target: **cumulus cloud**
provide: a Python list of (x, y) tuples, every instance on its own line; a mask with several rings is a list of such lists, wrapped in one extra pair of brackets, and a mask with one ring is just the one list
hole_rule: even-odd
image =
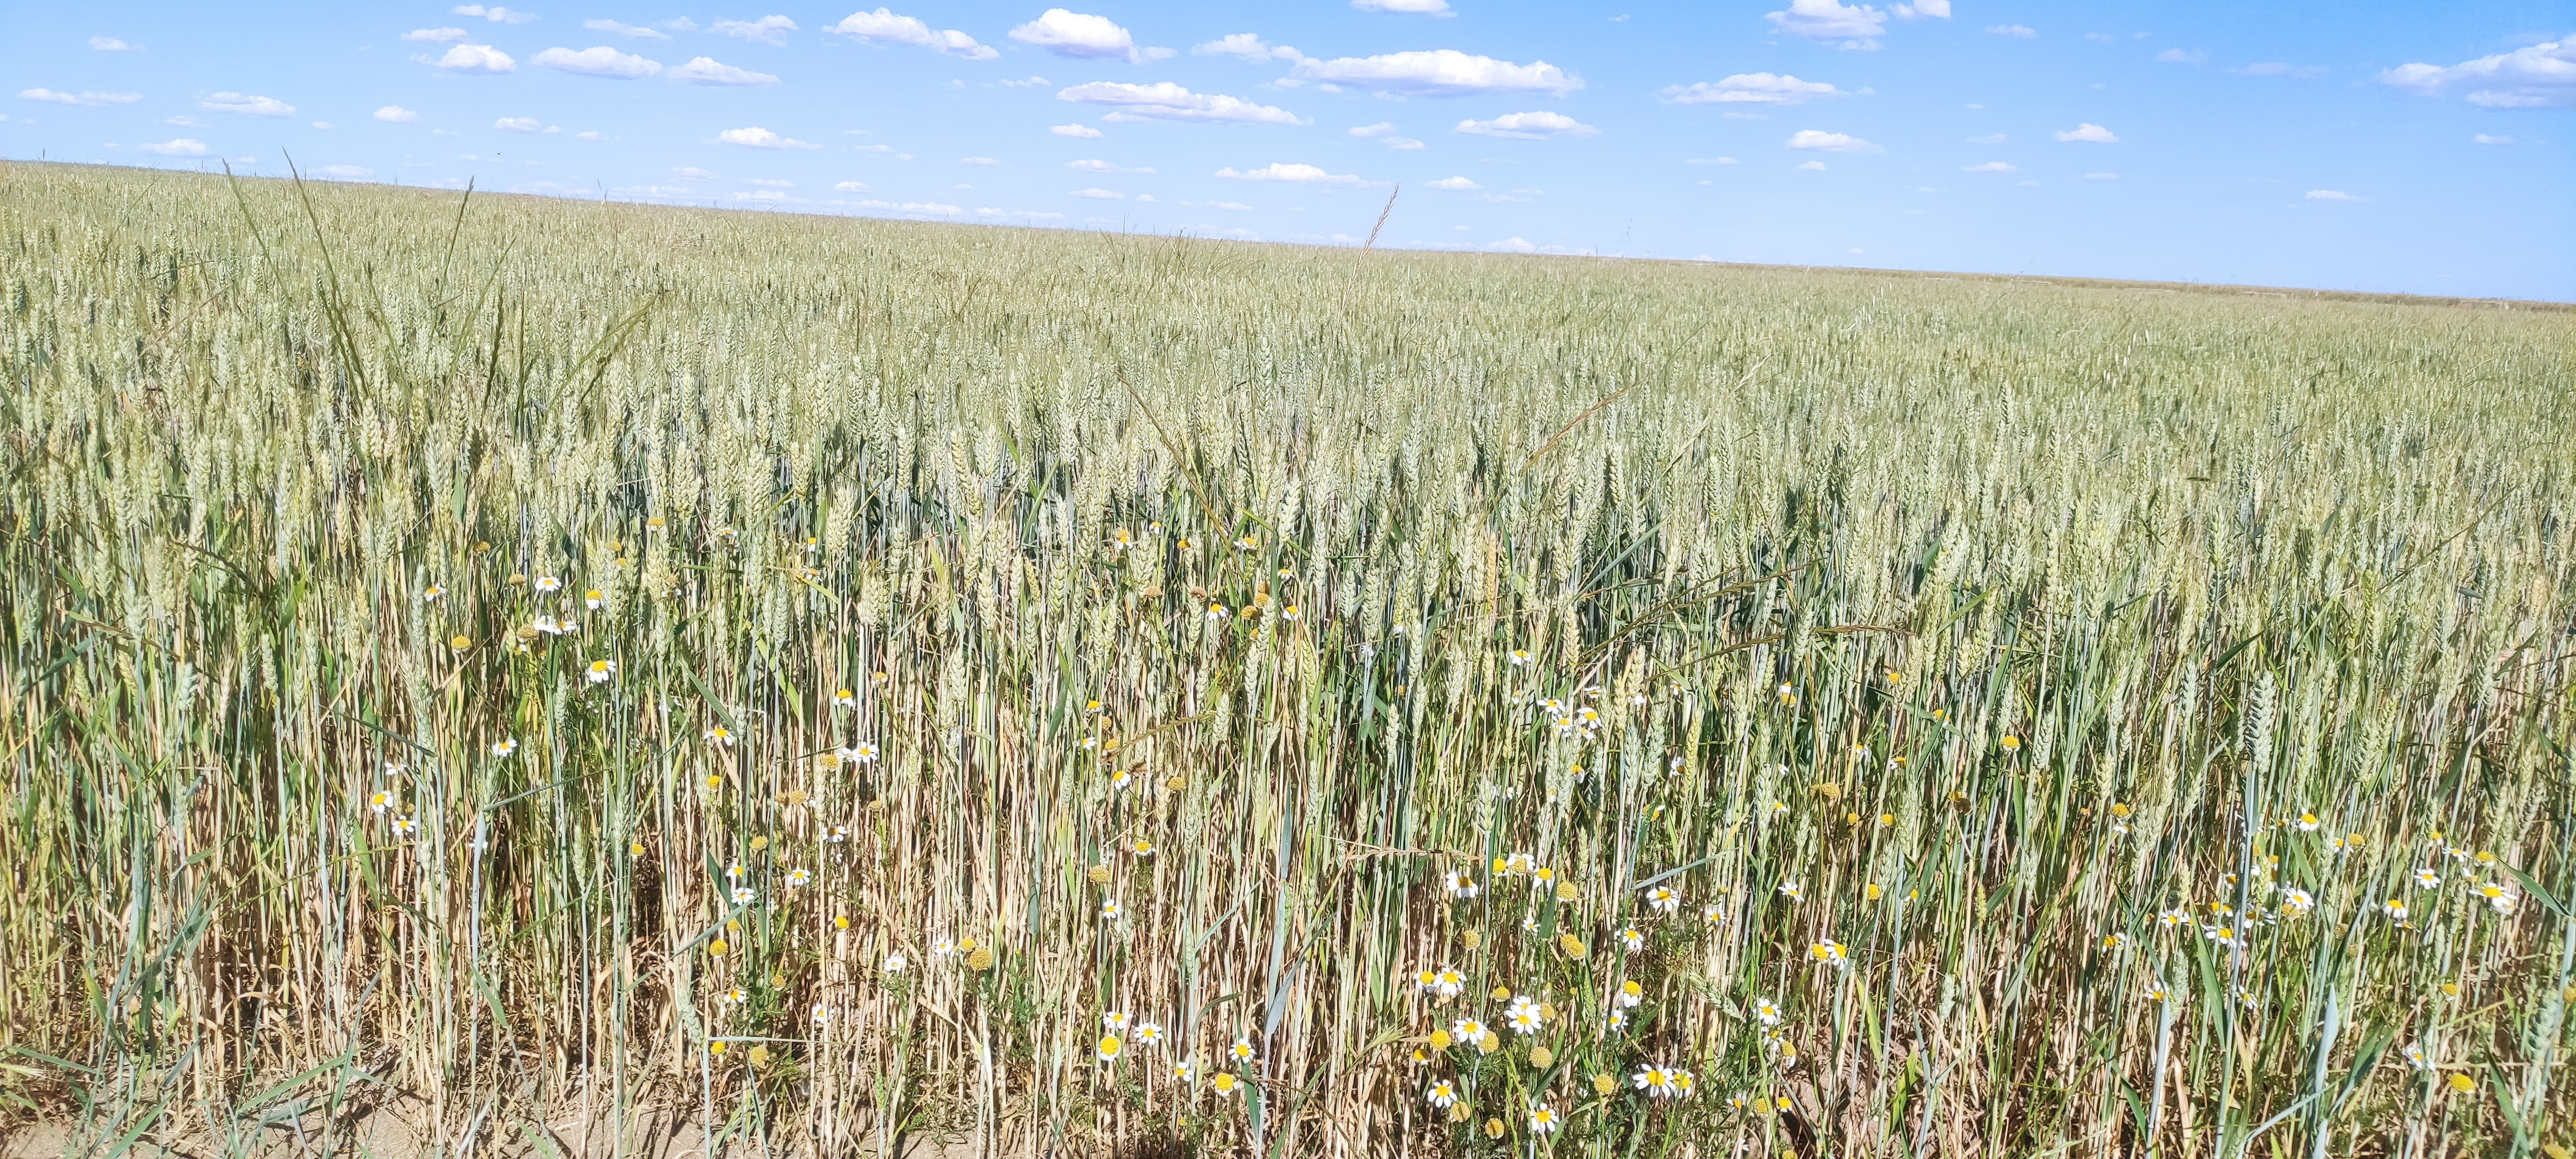
[(660, 63), (638, 55), (625, 53), (608, 46), (597, 46), (577, 51), (561, 47), (548, 48), (531, 57), (531, 64), (581, 75), (617, 79), (636, 79), (655, 75), (663, 71)]
[(399, 123), (410, 123), (418, 120), (418, 112), (396, 105), (388, 105), (378, 108), (373, 114), (373, 119), (384, 122)]
[(754, 126), (724, 130), (718, 134), (716, 140), (720, 143), (748, 147), (775, 149), (818, 149), (822, 146), (781, 135), (762, 127)]
[(449, 43), (464, 40), (467, 34), (464, 29), (449, 27), (416, 29), (402, 35), (401, 40), (412, 42)]
[(1262, 168), (1248, 171), (1238, 171), (1230, 167), (1217, 170), (1213, 176), (1220, 178), (1259, 181), (1273, 181), (1300, 184), (1351, 186), (1366, 184), (1364, 180), (1354, 175), (1336, 175), (1313, 165), (1275, 162)]
[(1304, 59), (1303, 54), (1292, 47), (1268, 45), (1257, 34), (1247, 32), (1226, 35), (1218, 39), (1197, 45), (1191, 50), (1194, 55), (1233, 55), (1249, 61), (1284, 60), (1294, 61)]
[(2022, 39), (2031, 39), (2037, 36), (2036, 31), (2028, 26), (2016, 24), (1998, 24), (1987, 27), (1983, 30), (1989, 34)]
[(709, 26), (711, 31), (724, 35), (772, 45), (785, 45), (787, 33), (799, 30), (799, 26), (787, 16), (772, 14), (753, 21), (719, 20)]
[(263, 116), (289, 116), (295, 112), (294, 106), (270, 97), (230, 92), (216, 92), (199, 101), (199, 107), (211, 111)]
[(1125, 195), (1118, 192), (1094, 187), (1069, 191), (1070, 196), (1094, 199), (1125, 199)]
[(1050, 8), (1037, 19), (1011, 29), (1008, 35), (1013, 39), (1064, 57), (1125, 59), (1131, 62), (1171, 55), (1169, 50), (1138, 49), (1129, 30), (1102, 16), (1077, 13), (1061, 8)]
[(469, 4), (453, 7), (452, 12), (457, 15), (482, 18), (492, 22), (514, 24), (530, 22), (537, 19), (535, 15), (498, 6), (487, 7), (479, 4)]
[(2168, 63), (2198, 63), (2206, 59), (2205, 54), (2199, 50), (2187, 50), (2179, 48), (2170, 48), (2158, 53), (2154, 59), (2159, 62)]
[(1150, 167), (1124, 167), (1100, 159), (1085, 159), (1068, 162), (1065, 167), (1079, 171), (1129, 174), (1152, 174), (1156, 171)]
[(669, 76), (673, 80), (691, 84), (711, 86), (751, 86), (780, 83), (777, 76), (727, 65), (701, 55), (670, 70)]
[(1800, 164), (1797, 168), (1803, 170), (1823, 171), (1827, 169), (1827, 165), (1819, 160), (1811, 160)]
[(190, 138), (176, 138), (167, 142), (138, 144), (136, 148), (143, 152), (164, 156), (183, 157), (207, 156), (209, 150), (203, 141)]
[(1427, 183), (1429, 188), (1450, 191), (1474, 191), (1482, 188), (1479, 184), (1467, 177), (1460, 175), (1437, 180)]
[(867, 192), (871, 190), (870, 186), (864, 183), (855, 181), (840, 181), (833, 186), (834, 191), (847, 192)]
[(1016, 80), (1004, 80), (997, 83), (1004, 87), (1045, 87), (1052, 83), (1042, 76), (1033, 75), (1024, 79)]
[(1450, 18), (1456, 14), (1449, 8), (1447, 0), (1352, 0), (1352, 7), (1361, 11), (1425, 15)]
[(1948, 19), (1952, 16), (1950, 0), (1924, 0), (1920, 3), (1901, 3), (1894, 5), (1893, 10), (1898, 17), (1909, 21), (1927, 19)]
[(612, 19), (591, 19), (584, 22), (583, 27), (588, 30), (613, 33), (635, 38), (668, 40), (669, 36), (664, 32), (648, 27), (624, 24)]
[(1541, 111), (1508, 114), (1487, 120), (1463, 120), (1452, 130), (1459, 133), (1499, 138), (1529, 140), (1557, 137), (1598, 135), (1599, 130), (1562, 114)]
[(2576, 36), (2447, 66), (2411, 62), (2378, 74), (2379, 82), (2427, 96), (2437, 96), (2455, 89), (2467, 89), (2467, 102), (2489, 108), (2524, 109), (2576, 107)]
[(894, 14), (887, 8), (854, 12), (826, 30), (868, 41), (921, 47), (970, 60), (991, 60), (999, 55), (996, 50), (955, 29), (935, 30), (917, 17)]
[(2338, 190), (2320, 190), (2308, 190), (2304, 195), (2304, 199), (2310, 201), (2337, 202), (2360, 202), (2368, 199)]
[[(1836, 0), (1793, 0), (1788, 9), (1766, 14), (1766, 19), (1782, 32), (1808, 39), (1826, 42), (1843, 49), (1870, 50), (1878, 47), (1877, 37), (1884, 34), (1884, 12), (1866, 4), (1844, 6)], [(1946, 16), (1947, 3), (1943, 3), (1941, 15)]]
[(1688, 105), (1711, 104), (1751, 104), (1790, 105), (1821, 97), (1839, 97), (1849, 95), (1829, 83), (1803, 81), (1791, 75), (1762, 72), (1730, 75), (1717, 82), (1697, 82), (1688, 86), (1666, 86), (1659, 95), (1669, 103)]
[(1991, 161), (1982, 164), (1966, 167), (1963, 171), (1975, 173), (2005, 173), (2015, 171), (2015, 167), (2008, 163), (1997, 161)]
[(1103, 135), (1099, 130), (1078, 123), (1051, 126), (1049, 130), (1051, 134), (1064, 137), (1084, 139), (1095, 139)]
[(2109, 130), (2100, 125), (2089, 123), (2080, 123), (2075, 129), (2058, 131), (2052, 135), (2055, 140), (2061, 142), (2118, 143), (2120, 139)]
[(84, 91), (69, 93), (39, 87), (21, 90), (19, 96), (26, 99), (66, 105), (94, 107), (98, 106), (131, 104), (141, 100), (138, 93)]
[(1060, 90), (1058, 100), (1113, 106), (1106, 120), (1126, 121), (1139, 119), (1247, 123), (1302, 124), (1306, 122), (1287, 111), (1220, 94), (1199, 94), (1171, 82), (1140, 85), (1121, 82), (1093, 82)]
[(1449, 49), (1330, 59), (1300, 59), (1291, 73), (1295, 79), (1351, 85), (1388, 93), (1437, 96), (1526, 93), (1562, 96), (1583, 86), (1583, 80), (1541, 60), (1524, 65)]
[(516, 63), (508, 54), (489, 46), (466, 44), (457, 44), (432, 63), (433, 67), (446, 71), (469, 74), (505, 74), (516, 71)]
[(1788, 149), (1848, 153), (1874, 153), (1883, 151), (1880, 147), (1865, 140), (1845, 134), (1806, 129), (1795, 133), (1785, 141)]
[(504, 117), (496, 120), (494, 127), (501, 130), (530, 133), (542, 132), (543, 126), (538, 119), (526, 117)]

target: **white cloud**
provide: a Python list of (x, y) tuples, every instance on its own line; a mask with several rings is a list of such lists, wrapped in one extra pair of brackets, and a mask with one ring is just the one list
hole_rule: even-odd
[(581, 75), (617, 79), (636, 79), (655, 75), (663, 71), (660, 63), (638, 55), (625, 53), (608, 46), (596, 46), (577, 51), (561, 47), (549, 47), (531, 58), (531, 64)]
[(139, 144), (136, 148), (144, 152), (163, 156), (186, 157), (205, 156), (210, 151), (202, 140), (187, 138), (176, 138), (168, 142)]
[(1260, 181), (1274, 181), (1301, 184), (1352, 186), (1367, 184), (1364, 180), (1354, 175), (1336, 175), (1313, 165), (1275, 162), (1260, 169), (1240, 172), (1230, 167), (1217, 170), (1213, 176), (1221, 178)]
[(821, 146), (781, 135), (762, 127), (754, 126), (724, 130), (718, 134), (716, 140), (720, 143), (748, 147), (778, 149), (819, 149)]
[(2368, 199), (2338, 190), (2309, 190), (2304, 195), (2304, 199), (2310, 201), (2339, 202), (2360, 202)]
[(997, 159), (985, 156), (970, 156), (960, 159), (961, 164), (977, 166), (990, 166), (998, 164)]
[(1099, 130), (1078, 123), (1051, 126), (1049, 130), (1051, 134), (1070, 138), (1095, 139), (1103, 135)]
[(1834, 47), (1865, 50), (1878, 48), (1876, 38), (1884, 33), (1884, 15), (1879, 9), (1865, 4), (1846, 6), (1835, 0), (1793, 0), (1788, 9), (1767, 14), (1766, 19), (1783, 32), (1808, 39), (1837, 42)]
[(708, 57), (700, 56), (670, 70), (669, 76), (673, 80), (692, 84), (718, 86), (745, 86), (775, 84), (779, 82), (778, 76), (744, 69), (720, 63)]
[(1963, 171), (1975, 173), (2005, 173), (2015, 171), (2015, 167), (2008, 163), (1997, 161), (1991, 161), (1982, 164), (1966, 167)]
[(118, 38), (103, 36), (94, 36), (89, 39), (89, 47), (95, 51), (119, 52), (128, 51), (140, 51), (140, 49)]
[(1059, 91), (1058, 100), (1114, 106), (1106, 118), (1115, 122), (1140, 119), (1245, 123), (1305, 124), (1303, 120), (1282, 109), (1257, 104), (1221, 94), (1199, 94), (1169, 81), (1146, 85), (1117, 82), (1091, 82)]
[(504, 117), (496, 120), (494, 127), (502, 130), (529, 133), (541, 132), (543, 127), (538, 119), (525, 117)]
[(487, 7), (479, 4), (469, 4), (453, 7), (452, 12), (459, 16), (480, 17), (493, 22), (512, 24), (525, 23), (537, 19), (535, 15), (498, 6)]
[(2206, 59), (2205, 54), (2199, 50), (2187, 50), (2179, 48), (2170, 48), (2158, 53), (2154, 59), (2159, 62), (2168, 63), (2198, 63)]
[(935, 30), (918, 18), (896, 14), (881, 6), (873, 12), (863, 11), (855, 12), (825, 30), (864, 40), (924, 47), (970, 60), (990, 60), (999, 56), (998, 52), (959, 30)]
[(1702, 164), (1733, 165), (1738, 163), (1737, 159), (1730, 156), (1721, 156), (1710, 158), (1688, 158), (1685, 163), (1697, 165)]
[(1380, 122), (1375, 124), (1350, 128), (1347, 135), (1359, 138), (1377, 140), (1391, 148), (1408, 151), (1426, 148), (1423, 142), (1400, 135), (1395, 124), (1391, 122)]
[(40, 87), (20, 90), (19, 97), (26, 99), (66, 105), (91, 107), (130, 104), (141, 100), (140, 94), (131, 93), (86, 91), (67, 93)]
[(1660, 94), (1669, 103), (1688, 105), (1749, 103), (1775, 105), (1797, 104), (1816, 97), (1837, 97), (1849, 95), (1829, 83), (1803, 81), (1793, 76), (1763, 73), (1729, 75), (1716, 83), (1698, 82), (1688, 86), (1667, 86)]
[(1452, 130), (1459, 133), (1509, 139), (1531, 140), (1555, 137), (1598, 135), (1599, 130), (1562, 114), (1541, 111), (1508, 114), (1487, 120), (1463, 120)]
[(1082, 198), (1106, 200), (1111, 199), (1125, 199), (1125, 195), (1118, 192), (1094, 187), (1070, 191), (1068, 195)]
[(2098, 43), (2112, 43), (2116, 38), (2109, 34), (2094, 32), (2083, 33), (2085, 39)]
[(1066, 168), (1089, 172), (1133, 174), (1152, 174), (1156, 172), (1152, 167), (1124, 167), (1100, 159), (1086, 159), (1067, 162)]
[(189, 115), (179, 115), (163, 119), (161, 123), (181, 127), (205, 128), (207, 124)]
[(946, 216), (962, 214), (964, 210), (960, 206), (934, 202), (908, 202), (898, 203), (872, 199), (855, 203), (860, 208), (907, 213)]
[(658, 39), (665, 40), (671, 39), (666, 33), (649, 27), (629, 25), (610, 19), (591, 19), (584, 22), (583, 26), (586, 30), (615, 33), (633, 38)]
[(848, 192), (867, 192), (872, 188), (864, 183), (855, 181), (840, 181), (833, 186), (835, 191)]
[(2031, 39), (2037, 36), (2035, 29), (2020, 24), (2000, 24), (1987, 27), (1983, 30), (1989, 34), (2014, 38)]
[(1467, 177), (1460, 175), (1428, 182), (1428, 188), (1451, 191), (1474, 191), (1482, 188), (1479, 184)]
[(2492, 108), (2516, 109), (2576, 107), (2576, 37), (2568, 37), (2446, 67), (2414, 62), (2380, 73), (2377, 80), (2427, 96), (2436, 96), (2452, 88), (2471, 87), (2465, 98), (2469, 103)]
[(412, 42), (449, 43), (463, 40), (467, 34), (464, 29), (449, 27), (416, 29), (402, 35), (401, 40)]
[(781, 179), (747, 179), (748, 184), (772, 188), (786, 189), (795, 187), (794, 182)]
[(700, 180), (712, 180), (717, 179), (717, 174), (699, 167), (692, 166), (674, 167), (673, 172), (681, 177)]
[(1784, 142), (1790, 149), (1850, 153), (1874, 153), (1883, 151), (1880, 147), (1862, 139), (1845, 134), (1806, 129), (1795, 133)]
[(1535, 253), (1539, 247), (1523, 238), (1514, 236), (1489, 243), (1487, 248), (1506, 252), (1527, 253)]
[(1247, 32), (1231, 34), (1194, 46), (1191, 51), (1196, 55), (1233, 55), (1249, 61), (1262, 61), (1275, 59), (1292, 61), (1304, 59), (1303, 54), (1292, 47), (1266, 44), (1257, 34)]
[(434, 67), (450, 72), (480, 74), (504, 74), (516, 71), (516, 63), (508, 54), (488, 46), (457, 43), (433, 63)]
[(289, 116), (295, 112), (294, 106), (270, 97), (229, 92), (216, 92), (199, 101), (199, 108), (211, 111), (263, 116)]
[(1361, 11), (1425, 15), (1451, 17), (1456, 14), (1449, 8), (1447, 0), (1352, 0), (1352, 7)]
[(773, 14), (754, 21), (718, 20), (709, 26), (710, 30), (720, 34), (771, 45), (785, 45), (787, 33), (799, 30), (799, 26), (788, 16)]
[(2084, 180), (2101, 181), (2118, 180), (2118, 174), (2109, 172), (2092, 172), (2081, 175)]
[(1923, 0), (1915, 4), (1899, 3), (1893, 6), (1894, 13), (1904, 20), (1938, 19), (1948, 19), (1952, 16), (1950, 0)]
[(2325, 66), (2297, 66), (2284, 62), (2258, 62), (2233, 70), (2243, 75), (2254, 76), (2287, 76), (2296, 79), (2308, 79), (2325, 74), (2329, 69)]
[(418, 121), (418, 113), (398, 105), (388, 105), (378, 108), (373, 114), (373, 119), (384, 122), (399, 123), (409, 123)]
[(2058, 131), (2052, 135), (2055, 140), (2061, 142), (2118, 143), (2120, 139), (2109, 130), (2100, 125), (2089, 123), (2080, 123), (2075, 129)]
[(1043, 76), (1033, 75), (1024, 79), (1016, 80), (1005, 80), (998, 82), (1002, 87), (1026, 88), (1047, 87), (1051, 82)]
[(1348, 84), (1389, 93), (1441, 96), (1514, 93), (1541, 93), (1558, 97), (1582, 87), (1584, 82), (1541, 60), (1524, 65), (1447, 49), (1328, 60), (1305, 58), (1297, 62), (1292, 75), (1298, 79)]
[(2482, 134), (2474, 134), (2471, 139), (2474, 143), (2482, 145), (2509, 145), (2515, 143), (2515, 139), (2510, 136)]
[(1800, 164), (1797, 168), (1804, 170), (1822, 171), (1827, 169), (1827, 165), (1819, 160), (1811, 160)]
[(1012, 29), (1008, 35), (1013, 39), (1061, 56), (1076, 58), (1114, 58), (1135, 62), (1146, 58), (1148, 53), (1138, 49), (1129, 30), (1102, 16), (1077, 13), (1061, 8), (1050, 8), (1037, 19)]
[(1248, 211), (1252, 209), (1251, 205), (1244, 203), (1229, 201), (1216, 201), (1200, 203), (1206, 206), (1231, 211)]

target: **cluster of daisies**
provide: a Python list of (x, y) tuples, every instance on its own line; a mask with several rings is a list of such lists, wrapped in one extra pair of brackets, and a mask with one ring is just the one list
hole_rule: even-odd
[[(1133, 1020), (1125, 1013), (1109, 1009), (1101, 1014), (1102, 1033), (1095, 1046), (1096, 1056), (1103, 1065), (1114, 1064), (1134, 1051), (1161, 1048), (1170, 1040), (1160, 1023), (1145, 1019)], [(1224, 1064), (1208, 1076), (1205, 1085), (1218, 1096), (1230, 1096), (1239, 1092), (1247, 1081), (1243, 1073), (1257, 1068), (1259, 1055), (1248, 1037), (1239, 1037), (1224, 1051)], [(1189, 1088), (1199, 1087), (1199, 1068), (1191, 1058), (1172, 1059), (1168, 1076), (1176, 1083)]]

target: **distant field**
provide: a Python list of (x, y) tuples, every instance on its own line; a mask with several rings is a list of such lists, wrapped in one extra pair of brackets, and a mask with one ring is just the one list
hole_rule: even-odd
[(1771, 1156), (2569, 1155), (2576, 958), (2576, 313), (2518, 306), (1636, 262), (1395, 253), (667, 209), (16, 163), (0, 169), (0, 751), (7, 752), (0, 841), (0, 1122), (51, 1122), (77, 1145), (347, 1149), (386, 1113), (426, 1146), (550, 1154), (540, 1123), (692, 1123), (677, 1149), (874, 1155), (898, 1134), (1028, 1154)]

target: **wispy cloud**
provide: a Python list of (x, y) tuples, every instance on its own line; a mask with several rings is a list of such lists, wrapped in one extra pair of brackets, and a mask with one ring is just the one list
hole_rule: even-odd
[(1331, 59), (1300, 58), (1292, 72), (1294, 79), (1354, 86), (1394, 94), (1446, 96), (1529, 93), (1560, 96), (1583, 87), (1583, 81), (1540, 59), (1522, 64), (1446, 49)]
[(1294, 61), (1304, 59), (1304, 55), (1292, 47), (1265, 43), (1257, 34), (1245, 32), (1232, 34), (1194, 46), (1191, 51), (1195, 55), (1231, 55), (1249, 61), (1285, 60)]
[(727, 65), (701, 55), (669, 70), (670, 79), (685, 83), (707, 86), (753, 86), (779, 83), (780, 78), (774, 75)]
[(2320, 189), (2307, 191), (2304, 195), (2304, 200), (2311, 201), (2349, 203), (2366, 201), (2367, 199), (2344, 191)]
[(1322, 168), (1308, 164), (1275, 162), (1262, 168), (1248, 171), (1238, 171), (1230, 167), (1220, 169), (1212, 175), (1218, 178), (1336, 186), (1353, 186), (1367, 184), (1365, 180), (1355, 175), (1333, 174)]
[(18, 95), (23, 99), (73, 106), (92, 107), (133, 104), (141, 99), (140, 94), (123, 92), (82, 91), (78, 92), (65, 92), (40, 87), (21, 90)]
[(455, 7), (451, 11), (456, 15), (482, 18), (496, 23), (515, 24), (526, 23), (537, 19), (536, 15), (499, 6), (486, 6), (478, 4), (468, 4)]
[(788, 32), (799, 31), (798, 25), (787, 16), (772, 14), (752, 21), (718, 20), (709, 26), (710, 30), (719, 34), (772, 45), (785, 45)]
[(247, 115), (280, 117), (294, 114), (296, 107), (270, 97), (228, 92), (216, 92), (199, 101), (199, 107), (204, 110)]
[(116, 37), (102, 36), (89, 37), (89, 46), (93, 51), (116, 52), (141, 51), (138, 47)]
[(176, 138), (167, 142), (139, 144), (135, 147), (142, 152), (158, 155), (177, 157), (196, 157), (208, 155), (209, 149), (203, 141), (190, 138)]
[(1989, 34), (2020, 39), (2032, 39), (2038, 37), (2036, 30), (2028, 26), (2016, 24), (1998, 24), (1986, 27), (1984, 31)]
[(577, 51), (561, 47), (548, 48), (531, 57), (531, 64), (580, 75), (616, 79), (638, 79), (659, 74), (663, 67), (659, 62), (634, 54), (625, 53), (608, 46), (596, 46)]
[(1576, 137), (1597, 135), (1600, 130), (1562, 114), (1541, 111), (1508, 114), (1485, 120), (1463, 120), (1452, 130), (1457, 133), (1508, 139), (1532, 140), (1556, 137)]
[(591, 19), (584, 22), (583, 26), (586, 30), (614, 33), (632, 38), (670, 40), (667, 33), (648, 27), (624, 24), (612, 19)]
[(1792, 134), (1785, 143), (1789, 149), (1846, 153), (1875, 153), (1883, 151), (1879, 146), (1860, 138), (1846, 134), (1807, 129)]
[(1830, 83), (1804, 81), (1794, 76), (1764, 72), (1730, 75), (1716, 82), (1697, 82), (1688, 86), (1669, 85), (1659, 93), (1669, 103), (1688, 105), (1711, 104), (1744, 104), (1789, 105), (1802, 103), (1810, 99), (1849, 96)]
[(1139, 119), (1244, 123), (1301, 124), (1307, 123), (1288, 111), (1219, 94), (1201, 94), (1169, 81), (1146, 85), (1118, 82), (1092, 82), (1061, 90), (1058, 100), (1109, 106), (1113, 109), (1105, 118), (1116, 122)]
[(1361, 11), (1451, 17), (1455, 15), (1448, 5), (1448, 0), (1352, 0), (1351, 6)]
[[(1851, 50), (1873, 50), (1879, 47), (1877, 38), (1885, 33), (1884, 12), (1867, 4), (1845, 6), (1836, 0), (1793, 0), (1788, 9), (1767, 13), (1766, 19), (1783, 33), (1830, 44), (1834, 47)], [(1948, 4), (1943, 0), (1938, 15), (1946, 18)]]
[(820, 149), (820, 145), (784, 136), (763, 127), (754, 126), (724, 130), (718, 134), (716, 140), (720, 143), (754, 148), (811, 150)]

